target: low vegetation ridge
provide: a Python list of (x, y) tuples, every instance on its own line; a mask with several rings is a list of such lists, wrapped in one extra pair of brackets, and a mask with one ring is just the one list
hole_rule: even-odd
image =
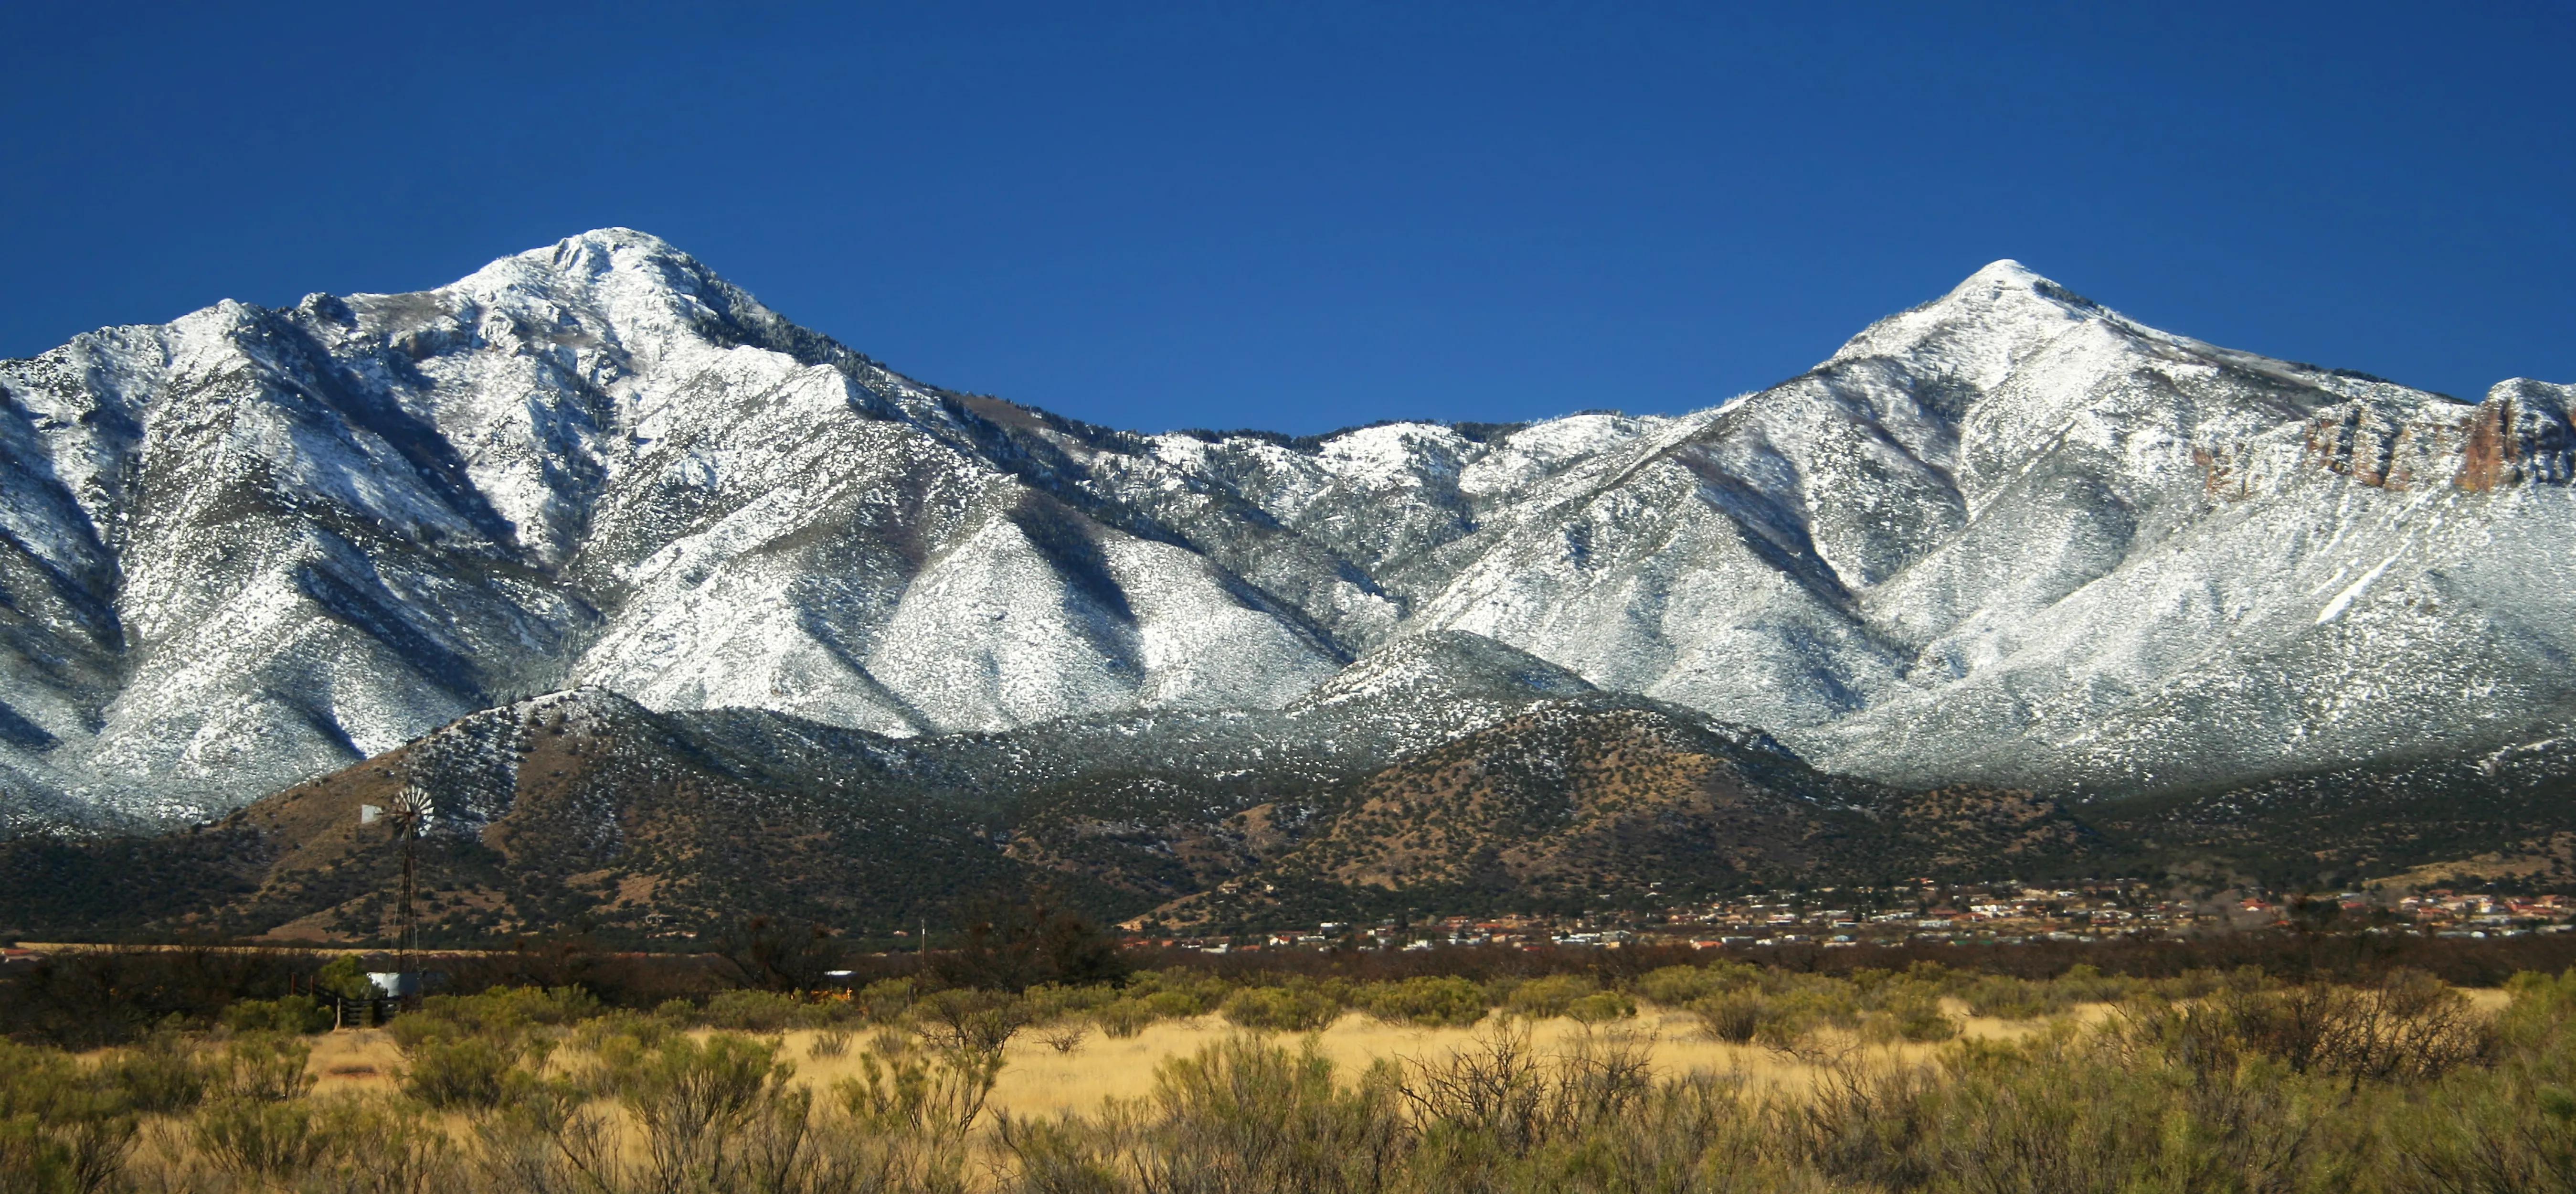
[[(2576, 970), (2523, 969), (2566, 941), (2384, 944), (2280, 939), (2259, 964), (2215, 968), (2189, 948), (2094, 952), (2110, 969), (2029, 952), (1806, 969), (1593, 952), (1454, 951), (1435, 958), (1347, 956), (1301, 969), (1253, 968), (1228, 959), (1152, 968), (1090, 954), (1091, 972), (1000, 974), (993, 951), (935, 955), (930, 966), (805, 990), (747, 955), (706, 965), (555, 954), (451, 974), (451, 989), (378, 1026), (338, 1027), (377, 1014), (357, 958), (178, 951), (64, 956), (0, 981), (12, 1039), (0, 1043), (0, 1181), (27, 1190), (472, 1191), (1407, 1191), (2341, 1191), (2357, 1194), (2556, 1189), (2576, 1159)], [(126, 1002), (194, 993), (197, 1008), (149, 1020), (70, 1015), (72, 987), (112, 979)], [(544, 964), (591, 968), (553, 987), (521, 982)], [(2501, 985), (2467, 992), (2410, 962)]]
[(2078, 882), (2122, 877), (2172, 897), (2207, 901), (2231, 890), (2334, 894), (2394, 876), (2516, 891), (2576, 889), (2576, 809), (2564, 747), (2548, 743), (2498, 761), (2408, 760), (2097, 804), (2068, 805), (2028, 791), (1966, 785), (1914, 791), (1818, 771), (1758, 734), (1634, 698), (1595, 694), (1543, 700), (1455, 738), (1374, 764), (1367, 754), (1309, 754), (1214, 770), (1152, 765), (1069, 731), (1060, 756), (1095, 759), (1083, 770), (1029, 758), (1025, 735), (912, 747), (768, 714), (665, 715), (596, 691), (561, 694), (471, 716), (415, 742), (184, 832), (135, 837), (32, 834), (0, 842), (0, 936), (74, 940), (212, 939), (367, 943), (391, 940), (402, 849), (391, 821), (366, 819), (414, 787), (432, 798), (418, 852), (420, 939), (460, 946), (579, 931), (641, 947), (686, 950), (719, 927), (756, 915), (787, 916), (876, 941), (943, 921), (950, 906), (977, 893), (1045, 886), (1088, 915), (1168, 936), (1241, 934), (1396, 918), (1661, 910), (1763, 890), (1856, 887), (1912, 894), (1921, 881)]

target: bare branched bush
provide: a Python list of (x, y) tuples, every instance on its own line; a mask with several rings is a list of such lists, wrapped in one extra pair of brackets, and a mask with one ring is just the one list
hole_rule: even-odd
[(1654, 1087), (1647, 1046), (1639, 1038), (1586, 1033), (1570, 1053), (1550, 1057), (1535, 1050), (1527, 1025), (1506, 1021), (1480, 1032), (1470, 1046), (1440, 1060), (1406, 1062), (1392, 1075), (1392, 1088), (1408, 1109), (1416, 1129), (1471, 1133), (1512, 1157), (1581, 1132), (1587, 1125), (1634, 1113)]
[(848, 1028), (836, 1026), (819, 1031), (807, 1047), (808, 1057), (817, 1059), (841, 1057), (846, 1053), (853, 1034)]
[(1756, 990), (1736, 990), (1705, 996), (1691, 1002), (1687, 1007), (1698, 1020), (1703, 1034), (1714, 1040), (1742, 1045), (1752, 1041), (1764, 1022), (1768, 1011), (1768, 1000)]
[(914, 1006), (916, 1032), (933, 1048), (949, 1052), (998, 1055), (1012, 1038), (1030, 1022), (1029, 1008), (1020, 1000), (1005, 993), (970, 989), (953, 989), (933, 993)]
[(1068, 1055), (1078, 1051), (1088, 1039), (1093, 1027), (1090, 1022), (1074, 1018), (1066, 1018), (1043, 1025), (1033, 1032), (1035, 1039), (1057, 1053)]

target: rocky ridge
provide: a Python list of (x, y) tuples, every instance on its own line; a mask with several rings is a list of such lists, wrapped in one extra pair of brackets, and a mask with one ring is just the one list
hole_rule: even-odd
[(2007, 261), (1980, 270), (1943, 298), (1874, 324), (1805, 375), (1675, 418), (1589, 413), (1522, 426), (1397, 423), (1304, 439), (1256, 432), (1131, 434), (920, 383), (786, 319), (650, 235), (610, 228), (505, 259), (453, 285), (408, 295), (311, 296), (290, 309), (224, 303), (165, 325), (106, 329), (0, 371), (0, 813), (16, 824), (189, 821), (380, 753), (516, 693), (597, 684), (661, 712), (839, 751), (838, 732), (1038, 759), (1126, 717), (1177, 728), (1146, 753), (1214, 775), (1251, 756), (1354, 759), (1398, 740), (1417, 750), (1493, 723), (1469, 684), (1422, 674), (1367, 750), (1349, 753), (1325, 711), (1419, 641), (1491, 645), (1559, 689), (1631, 694), (1764, 731), (1823, 768), (1917, 787), (1964, 780), (2099, 798), (2419, 752), (2478, 750), (2570, 707), (2569, 388), (2515, 378), (2475, 403), (2155, 332)]

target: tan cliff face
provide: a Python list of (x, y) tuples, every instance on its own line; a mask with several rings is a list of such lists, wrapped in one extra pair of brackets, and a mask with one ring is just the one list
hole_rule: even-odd
[[(2487, 492), (2524, 483), (2566, 485), (2576, 472), (2576, 432), (2572, 432), (2563, 387), (2519, 379), (2500, 384), (2476, 406), (2421, 406), (2410, 417), (2395, 419), (2358, 401), (2321, 411), (2306, 427), (2305, 462), (2365, 485), (2403, 491), (2433, 480), (2470, 492)], [(2205, 470), (2208, 492), (2224, 496), (2235, 479), (2227, 449), (2195, 449), (2195, 461)]]
[(2571, 435), (2563, 388), (2519, 380), (2499, 385), (2469, 419), (2463, 438), (2460, 466), (2453, 483), (2464, 490), (2483, 491), (2518, 483), (2567, 484), (2571, 476), (2571, 448), (2576, 446), (2576, 435)]

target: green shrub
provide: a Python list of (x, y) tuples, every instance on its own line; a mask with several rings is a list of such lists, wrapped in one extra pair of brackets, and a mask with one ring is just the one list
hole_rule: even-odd
[(919, 992), (919, 983), (913, 978), (889, 978), (870, 983), (853, 994), (851, 1005), (863, 1018), (876, 1023), (889, 1023), (901, 1017), (914, 1004)]
[(310, 1091), (315, 1080), (307, 1071), (311, 1046), (294, 1037), (274, 1032), (255, 1032), (238, 1035), (227, 1043), (208, 1094), (220, 1094), (237, 1101), (280, 1102), (298, 1098)]
[(1636, 1015), (1636, 1004), (1622, 992), (1603, 990), (1573, 999), (1566, 1005), (1565, 1016), (1585, 1024), (1597, 1024), (1630, 1017)]
[(602, 1014), (598, 1000), (577, 988), (496, 988), (473, 996), (429, 998), (419, 1014), (397, 1018), (390, 1030), (406, 1061), (399, 1078), (403, 1091), (427, 1107), (440, 1110), (485, 1109), (497, 1106), (536, 1078), (534, 1072), (571, 1024), (570, 1035), (593, 1045), (610, 1038), (657, 1037), (669, 1030), (660, 1020), (625, 1012)]
[(1911, 984), (1904, 984), (1902, 989), (1886, 993), (1876, 1001), (1877, 1005), (1863, 1023), (1872, 1039), (1885, 1040), (1898, 1039), (1916, 1042), (1936, 1042), (1950, 1039), (1958, 1034), (1958, 1026), (1941, 1007), (1939, 996), (1934, 991)]
[(2104, 974), (2092, 965), (2078, 963), (2050, 983), (2058, 995), (2070, 1005), (2077, 1003), (2117, 1003), (2140, 990), (2147, 985), (2127, 976)]
[(0, 1037), (0, 1118), (20, 1116), (52, 1116), (80, 1094), (84, 1087), (80, 1068), (72, 1056), (55, 1049), (19, 1044)]
[(2320, 983), (2265, 989), (2223, 991), (2193, 1003), (2129, 1008), (2124, 1037), (2135, 1047), (2154, 1050), (2196, 1074), (2232, 1071), (2255, 1057), (2298, 1074), (2322, 1074), (2358, 1080), (2422, 1082), (2491, 1058), (2513, 1027), (2475, 1013), (2460, 994), (2422, 973), (2399, 970), (2369, 988)]
[(867, 1132), (879, 1134), (913, 1133), (949, 1141), (962, 1140), (976, 1123), (1004, 1065), (1001, 1043), (980, 1044), (963, 1036), (935, 1037), (882, 1033), (860, 1057), (862, 1076), (833, 1083), (833, 1092), (842, 1108)]
[(396, 1017), (387, 1030), (406, 1055), (419, 1051), (429, 1042), (480, 1036), (516, 1043), (542, 1034), (541, 1030), (585, 1022), (601, 1016), (603, 1008), (596, 998), (577, 988), (500, 987), (471, 996), (430, 996), (417, 1013)]
[(240, 1000), (226, 1007), (219, 1016), (223, 1026), (235, 1032), (275, 1032), (295, 1034), (308, 1034), (327, 1031), (334, 1027), (336, 1017), (332, 1007), (308, 997), (289, 996), (273, 1000)]
[(459, 1148), (437, 1121), (419, 1109), (394, 1100), (346, 1097), (321, 1100), (309, 1127), (319, 1143), (318, 1155), (301, 1189), (326, 1190), (339, 1194), (446, 1194), (450, 1191), (481, 1191), (491, 1188), (474, 1183), (467, 1176)]
[(1140, 1159), (1139, 1185), (1147, 1189), (1298, 1191), (1302, 1194), (1334, 1194), (1386, 1188), (1402, 1157), (1405, 1133), (1394, 1095), (1383, 1083), (1365, 1082), (1350, 1088), (1334, 1080), (1333, 1065), (1309, 1044), (1296, 1054), (1252, 1039), (1236, 1038), (1205, 1048), (1192, 1057), (1170, 1059), (1158, 1070), (1151, 1102), (1158, 1119), (1150, 1128), (1154, 1148)]
[(1455, 976), (1410, 978), (1397, 983), (1374, 984), (1355, 993), (1357, 1005), (1373, 1015), (1386, 1021), (1434, 1026), (1467, 1027), (1479, 1022), (1488, 1014), (1489, 1006), (1484, 989), (1470, 980)]
[(398, 1019), (395, 1024), (426, 1022), (452, 1024), (468, 1031), (518, 1031), (534, 1026), (567, 1026), (599, 1015), (605, 1009), (595, 996), (578, 987), (541, 988), (530, 986), (495, 988), (469, 996), (431, 996), (423, 1000), (420, 1013)]
[(1238, 1026), (1259, 1031), (1308, 1032), (1328, 1027), (1341, 1014), (1342, 1008), (1332, 997), (1319, 989), (1275, 987), (1246, 988), (1233, 994), (1221, 1008), (1225, 1018)]
[(1160, 990), (1146, 995), (1140, 1000), (1157, 1018), (1186, 1019), (1206, 1014), (1213, 1006), (1197, 992), (1186, 990)]
[(193, 1137), (198, 1149), (226, 1171), (238, 1177), (256, 1180), (280, 1181), (300, 1176), (321, 1160), (330, 1142), (326, 1135), (313, 1130), (314, 1105), (304, 1100), (283, 1101), (234, 1097), (214, 1101), (201, 1108), (193, 1120)]
[(320, 993), (353, 999), (368, 998), (377, 993), (358, 956), (351, 954), (340, 954), (322, 966), (314, 977), (315, 989)]
[(515, 1022), (559, 1027), (570, 1025), (599, 1015), (606, 1009), (599, 999), (586, 989), (574, 986), (546, 988), (524, 986), (495, 989), (476, 998), (496, 1010), (488, 1017), (495, 1022)]
[(1721, 977), (1705, 968), (1694, 966), (1669, 966), (1650, 972), (1638, 980), (1637, 993), (1652, 1003), (1668, 1007), (1682, 1007), (1717, 992), (1722, 986)]
[(780, 1058), (777, 1044), (729, 1033), (712, 1033), (702, 1040), (680, 1035), (667, 1036), (654, 1047), (604, 1056), (603, 1090), (640, 1111), (667, 1101), (687, 1105), (672, 1113), (701, 1120), (747, 1104), (763, 1090), (792, 1076), (793, 1066)]
[(658, 1012), (644, 1013), (621, 1009), (609, 1012), (575, 1026), (567, 1036), (574, 1048), (597, 1053), (611, 1038), (631, 1041), (648, 1048), (656, 1045), (662, 1039), (684, 1026)]
[(1135, 1038), (1159, 1018), (1149, 1003), (1141, 999), (1124, 998), (1112, 1001), (1094, 1010), (1092, 1016), (1107, 1036), (1120, 1039)]
[(741, 989), (720, 992), (710, 999), (701, 1013), (701, 1021), (709, 1027), (759, 1033), (779, 1032), (798, 1019), (805, 1009), (804, 1001), (792, 995), (761, 990)]
[(13, 1044), (0, 1037), (0, 1191), (98, 1191), (114, 1187), (120, 1165), (136, 1134), (136, 1121), (119, 1090), (60, 1051)]
[(1093, 1011), (1119, 998), (1119, 990), (1105, 985), (1095, 984), (1071, 986), (1055, 984), (1042, 984), (1031, 988), (1022, 995), (1035, 1021), (1049, 1021)]
[(1991, 975), (1980, 978), (1961, 993), (1974, 1015), (2011, 1020), (2025, 1020), (2062, 1013), (2072, 1008), (2074, 1001), (2071, 989), (2044, 982), (2035, 982), (2007, 976)]
[(642, 1139), (647, 1160), (646, 1188), (660, 1190), (721, 1190), (773, 1188), (758, 1172), (776, 1159), (771, 1147), (787, 1138), (765, 1129), (801, 1133), (808, 1121), (811, 1092), (788, 1085), (794, 1066), (781, 1059), (777, 1043), (717, 1032), (700, 1041), (683, 1035), (668, 1036), (652, 1049), (619, 1050), (603, 1056), (597, 1083), (628, 1110)]
[(487, 1108), (499, 1105), (511, 1089), (510, 1081), (527, 1051), (518, 1041), (487, 1035), (428, 1038), (405, 1052), (407, 1062), (400, 1076), (402, 1090), (425, 1105), (435, 1109)]
[(1790, 1050), (1799, 1047), (1811, 1033), (1828, 1026), (1854, 1028), (1861, 1022), (1857, 993), (1849, 984), (1811, 979), (1793, 984), (1764, 998), (1752, 1034), (1753, 1041), (1773, 1049)]
[(1598, 983), (1588, 976), (1567, 974), (1545, 976), (1520, 983), (1511, 988), (1506, 998), (1506, 1006), (1516, 1013), (1533, 1018), (1550, 1018), (1564, 1016), (1576, 1000), (1594, 994), (1598, 989)]
[(2528, 1017), (2555, 1019), (2576, 1018), (2576, 967), (2558, 975), (2551, 975), (2544, 972), (2518, 972), (2504, 986), (2513, 1012)]
[(204, 1097), (215, 1076), (214, 1069), (201, 1055), (201, 1051), (177, 1032), (164, 1029), (102, 1064), (100, 1073), (136, 1112), (163, 1114), (184, 1111), (195, 1107)]
[(1145, 1000), (1159, 1016), (1170, 1018), (1190, 1018), (1214, 1012), (1231, 994), (1234, 988), (1222, 980), (1187, 970), (1175, 968), (1163, 971), (1141, 971), (1131, 976), (1122, 995)]
[(102, 1135), (98, 1122), (70, 1123), (25, 1116), (0, 1119), (0, 1190), (12, 1194), (55, 1194), (59, 1191), (87, 1193), (115, 1189), (119, 1165), (134, 1136), (130, 1120), (114, 1135)]

